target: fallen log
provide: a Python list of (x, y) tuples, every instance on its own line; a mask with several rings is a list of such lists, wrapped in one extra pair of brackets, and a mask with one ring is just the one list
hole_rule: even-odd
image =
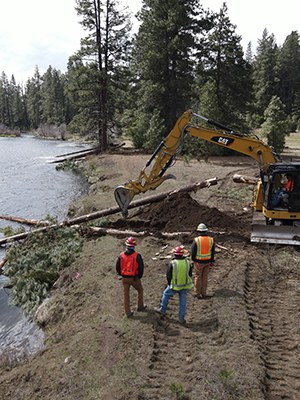
[[(107, 235), (105, 234), (116, 236), (129, 236), (142, 237), (147, 235), (150, 236), (154, 236), (153, 232), (138, 231), (126, 230), (122, 230), (110, 228), (96, 227), (89, 227), (88, 230), (89, 231), (93, 234), (98, 235)], [(168, 238), (175, 238), (182, 235), (190, 235), (191, 233), (192, 232), (188, 232), (184, 231), (186, 232), (162, 232), (159, 234), (163, 237)]]
[[(95, 219), (114, 214), (120, 212), (119, 206), (115, 206), (88, 214), (70, 219), (69, 220), (65, 220), (60, 223), (50, 225), (33, 230), (28, 232), (24, 232), (16, 235), (0, 239), (0, 246), (12, 241), (22, 240), (32, 233), (36, 233), (45, 232), (49, 229), (75, 225)], [(191, 192), (217, 184), (219, 180), (216, 178), (212, 178), (205, 181), (195, 183), (173, 190), (146, 197), (133, 201), (129, 204), (128, 209), (130, 209), (160, 201), (168, 197), (170, 197), (178, 193)]]
[(85, 156), (94, 154), (98, 152), (98, 149), (94, 149), (92, 150), (84, 151), (77, 154), (67, 156), (63, 157), (50, 161), (48, 162), (51, 163), (58, 163), (70, 160), (81, 158), (85, 157)]
[(0, 276), (3, 271), (2, 270), (2, 269), (5, 264), (7, 260), (7, 258), (3, 258), (0, 262)]
[(42, 220), (27, 219), (25, 218), (12, 216), (4, 215), (0, 215), (0, 219), (8, 220), (11, 221), (23, 224), (30, 225), (47, 225), (51, 224), (48, 222), (50, 221)]
[(60, 158), (65, 157), (71, 155), (73, 155), (81, 153), (85, 153), (89, 151), (96, 151), (98, 150), (97, 146), (96, 148), (91, 148), (82, 150), (74, 151), (76, 152), (65, 153), (60, 155), (56, 155), (55, 158)]
[(255, 184), (257, 183), (258, 179), (254, 177), (245, 176), (237, 174), (234, 174), (233, 179), (234, 182), (238, 183)]

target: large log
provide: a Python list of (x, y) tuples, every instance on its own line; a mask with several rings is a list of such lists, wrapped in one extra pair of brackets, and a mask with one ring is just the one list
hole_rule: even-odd
[[(22, 240), (32, 233), (36, 233), (45, 232), (49, 229), (75, 225), (109, 215), (115, 214), (121, 211), (120, 210), (119, 206), (115, 206), (88, 214), (70, 219), (69, 220), (65, 220), (60, 223), (54, 224), (36, 229), (31, 231), (0, 239), (0, 246), (12, 241)], [(189, 192), (196, 191), (200, 189), (209, 187), (218, 183), (218, 178), (212, 178), (202, 182), (198, 182), (170, 191), (164, 192), (133, 201), (129, 204), (128, 209), (130, 209), (160, 201), (168, 197), (170, 197), (178, 193)]]
[(234, 182), (238, 183), (255, 184), (258, 182), (258, 179), (254, 177), (244, 176), (245, 175), (234, 174), (233, 179)]
[(23, 224), (30, 225), (48, 225), (50, 224), (49, 221), (41, 220), (28, 219), (19, 217), (4, 215), (0, 215), (0, 219), (8, 220), (11, 221)]
[(85, 157), (85, 156), (94, 154), (98, 152), (98, 149), (95, 149), (91, 150), (83, 151), (77, 154), (70, 155), (56, 159), (53, 160), (48, 163), (58, 163), (70, 160), (81, 158)]

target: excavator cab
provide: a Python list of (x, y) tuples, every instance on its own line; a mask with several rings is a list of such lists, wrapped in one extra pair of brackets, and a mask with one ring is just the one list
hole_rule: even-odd
[(263, 202), (262, 213), (254, 211), (253, 220), (251, 227), (251, 242), (297, 245), (300, 245), (300, 163), (276, 163), (269, 165), (267, 171), (263, 175), (262, 180), (264, 197)]
[(283, 224), (293, 225), (294, 219), (299, 219), (294, 217), (294, 213), (300, 213), (300, 164), (291, 164), (277, 163), (269, 166), (267, 173), (268, 178), (265, 183), (265, 191), (264, 206), (266, 210), (272, 210), (273, 212), (280, 211), (288, 213), (286, 218), (283, 220)]

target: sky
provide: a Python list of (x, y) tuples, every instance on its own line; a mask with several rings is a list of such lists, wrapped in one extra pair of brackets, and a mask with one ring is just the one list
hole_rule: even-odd
[[(26, 83), (27, 79), (32, 77), (37, 65), (42, 75), (50, 66), (65, 73), (69, 56), (75, 53), (80, 48), (80, 38), (84, 37), (85, 33), (79, 23), (79, 18), (75, 10), (75, 0), (0, 0), (0, 73), (4, 71), (9, 80), (13, 74), (18, 83)], [(251, 40), (253, 52), (256, 48), (257, 40), (261, 38), (264, 28), (268, 29), (269, 34), (274, 33), (277, 45), (282, 45), (285, 39), (292, 31), (297, 31), (300, 35), (300, 0), (285, 0), (283, 4), (272, 0), (227, 0), (228, 15), (232, 24), (236, 25), (236, 33), (242, 37), (242, 45), (245, 51), (248, 44)], [(218, 12), (225, 0), (200, 0), (205, 9), (210, 9)], [(143, 0), (120, 0), (121, 5), (127, 5), (133, 16), (140, 8)], [(137, 30), (137, 21), (133, 18), (135, 30)]]

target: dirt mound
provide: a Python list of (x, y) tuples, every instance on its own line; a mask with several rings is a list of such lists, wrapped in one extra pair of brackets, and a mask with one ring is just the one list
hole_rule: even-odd
[(201, 205), (187, 193), (179, 193), (158, 203), (154, 203), (144, 208), (142, 212), (139, 213), (139, 218), (148, 222), (151, 228), (161, 229), (169, 232), (191, 230), (195, 230), (196, 226), (201, 222), (205, 223), (212, 229), (227, 229), (233, 226), (241, 228), (246, 226), (238, 215), (229, 215), (220, 211), (216, 207), (211, 208), (205, 205)]

